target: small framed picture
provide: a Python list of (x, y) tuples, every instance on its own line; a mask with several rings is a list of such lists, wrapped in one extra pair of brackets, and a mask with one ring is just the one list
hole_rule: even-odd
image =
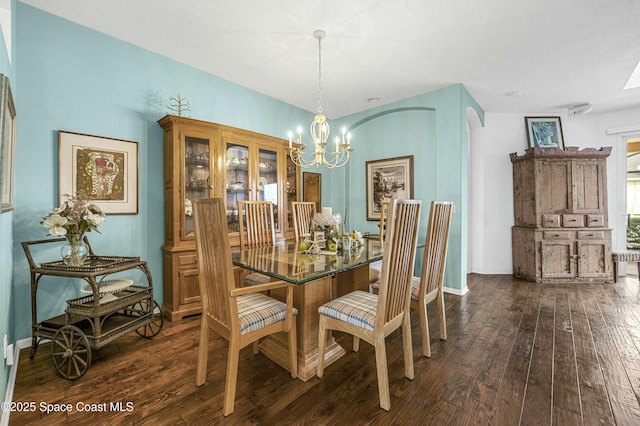
[(325, 236), (324, 232), (320, 231), (314, 231), (314, 240), (313, 240), (317, 245), (320, 248), (325, 248)]
[(560, 117), (525, 117), (525, 122), (529, 147), (532, 148), (537, 147), (545, 149), (557, 148), (558, 149), (565, 149), (562, 130)]
[(316, 205), (316, 211), (321, 211), (321, 183), (322, 175), (319, 173), (307, 172), (303, 172), (303, 202), (314, 202)]
[(371, 238), (366, 240), (367, 248), (367, 250), (369, 254), (369, 256), (378, 256), (382, 254), (383, 250), (382, 249), (383, 243), (384, 242), (379, 239), (375, 239)]

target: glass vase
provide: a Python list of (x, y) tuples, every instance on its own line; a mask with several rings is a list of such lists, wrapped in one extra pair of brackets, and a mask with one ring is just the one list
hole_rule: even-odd
[(61, 254), (63, 262), (68, 266), (82, 266), (89, 253), (88, 247), (83, 241), (83, 234), (66, 234), (67, 241), (61, 248)]

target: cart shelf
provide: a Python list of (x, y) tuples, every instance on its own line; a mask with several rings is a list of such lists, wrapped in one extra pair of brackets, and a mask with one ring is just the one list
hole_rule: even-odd
[(122, 291), (113, 294), (117, 299), (109, 302), (96, 304), (93, 295), (72, 299), (67, 301), (68, 306), (66, 312), (71, 315), (82, 315), (86, 317), (99, 317), (125, 308), (133, 305), (146, 299), (152, 299), (152, 288), (133, 285)]

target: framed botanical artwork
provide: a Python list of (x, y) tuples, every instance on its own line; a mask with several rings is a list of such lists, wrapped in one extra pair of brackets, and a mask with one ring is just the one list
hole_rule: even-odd
[(97, 205), (107, 214), (138, 214), (138, 143), (129, 141), (63, 131), (58, 131), (59, 145), (59, 197), (62, 204), (65, 194), (83, 193)]
[(16, 112), (13, 100), (8, 77), (0, 74), (0, 183), (1, 205), (1, 212), (13, 211), (14, 168), (15, 154), (15, 122)]
[(319, 212), (321, 211), (321, 191), (322, 175), (319, 173), (307, 172), (303, 172), (303, 202), (314, 202), (316, 205), (316, 211)]
[(528, 141), (530, 149), (531, 148), (537, 147), (545, 149), (556, 148), (565, 149), (560, 117), (525, 117), (525, 121)]
[(413, 199), (413, 156), (400, 157), (378, 160), (366, 161), (366, 202), (367, 220), (379, 220), (381, 215), (382, 203), (384, 200), (395, 199)]

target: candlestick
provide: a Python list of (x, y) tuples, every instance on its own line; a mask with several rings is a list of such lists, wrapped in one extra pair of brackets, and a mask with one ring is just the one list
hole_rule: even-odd
[(345, 212), (343, 220), (342, 228), (342, 232), (343, 236), (345, 234), (346, 224), (347, 222), (348, 208), (345, 208)]

